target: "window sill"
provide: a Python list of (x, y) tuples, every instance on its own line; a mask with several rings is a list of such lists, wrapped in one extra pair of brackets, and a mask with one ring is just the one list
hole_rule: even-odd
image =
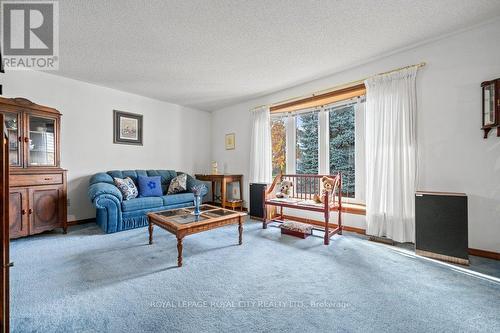
[(363, 204), (356, 203), (352, 203), (342, 202), (342, 212), (350, 214), (361, 215), (366, 215), (366, 206)]

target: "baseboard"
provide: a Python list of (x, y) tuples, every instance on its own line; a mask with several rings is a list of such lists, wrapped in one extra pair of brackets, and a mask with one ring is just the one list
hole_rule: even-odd
[(96, 219), (94, 218), (86, 218), (88, 219), (84, 219), (72, 221), (67, 222), (67, 225), (70, 226), (74, 226), (84, 224), (90, 223), (94, 223)]
[(491, 251), (482, 250), (478, 249), (470, 248), (469, 247), (468, 252), (471, 255), (482, 257), (483, 257), (496, 260), (500, 260), (500, 253), (495, 252)]

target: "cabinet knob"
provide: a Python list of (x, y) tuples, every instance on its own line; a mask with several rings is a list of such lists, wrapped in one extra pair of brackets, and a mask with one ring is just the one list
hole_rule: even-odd
[(28, 143), (29, 142), (29, 138), (27, 137), (25, 137), (24, 140), (25, 143)]
[(18, 138), (19, 142), (22, 142), (23, 140), (23, 139), (20, 135)]
[(48, 181), (53, 179), (49, 177), (45, 177), (47, 178), (44, 178), (44, 180)]
[(30, 208), (28, 211), (29, 214), (32, 214), (33, 212), (34, 211)]
[(26, 214), (26, 210), (24, 209), (22, 209), (21, 212), (22, 215), (25, 215)]

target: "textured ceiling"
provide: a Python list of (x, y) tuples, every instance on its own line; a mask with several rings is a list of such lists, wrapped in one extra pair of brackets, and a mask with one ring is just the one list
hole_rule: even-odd
[(199, 109), (209, 111), (272, 92), (329, 74), (393, 50), (466, 27), (500, 15), (500, 0), (494, 0), (286, 0), (163, 0), (60, 0), (60, 71), (56, 74)]

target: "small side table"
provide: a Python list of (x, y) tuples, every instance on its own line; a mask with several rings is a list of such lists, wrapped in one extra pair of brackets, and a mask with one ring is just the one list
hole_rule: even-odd
[(231, 207), (231, 204), (227, 200), (227, 194), (226, 192), (227, 188), (227, 184), (233, 182), (239, 182), (240, 188), (240, 201), (241, 199), (240, 205), (242, 208), (243, 192), (243, 175), (221, 174), (195, 174), (196, 179), (203, 181), (210, 181), (212, 184), (212, 203), (215, 203), (216, 198), (215, 193), (216, 183), (219, 182), (221, 183), (221, 194), (220, 201), (222, 207)]

